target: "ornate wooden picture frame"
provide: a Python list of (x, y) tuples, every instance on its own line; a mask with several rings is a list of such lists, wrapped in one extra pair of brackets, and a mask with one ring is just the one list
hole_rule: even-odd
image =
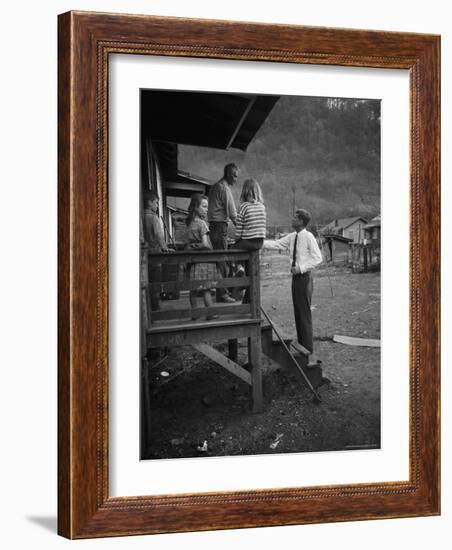
[[(440, 295), (440, 137), (440, 37), (430, 35), (199, 20), (82, 12), (70, 12), (59, 16), (58, 192), (59, 224), (58, 265), (59, 316), (58, 321), (58, 387), (59, 409), (58, 532), (67, 538), (81, 538), (387, 518), (435, 515), (440, 513), (440, 345), (439, 341)], [(173, 56), (360, 67), (407, 69), (410, 75), (410, 365), (409, 481), (207, 493), (109, 497), (108, 468), (109, 459), (108, 430), (109, 405), (108, 310), (108, 101), (109, 55), (122, 54)]]

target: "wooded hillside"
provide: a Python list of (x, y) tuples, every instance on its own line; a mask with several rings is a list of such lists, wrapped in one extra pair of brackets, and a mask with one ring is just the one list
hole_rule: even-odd
[(233, 191), (238, 202), (242, 182), (249, 177), (257, 178), (262, 186), (268, 213), (268, 225), (288, 225), (294, 205), (311, 210), (314, 224), (322, 224), (336, 218), (360, 215), (370, 219), (380, 211), (380, 100), (282, 96), (279, 100), (245, 153), (235, 150), (225, 151), (195, 147), (181, 146), (179, 152), (179, 168), (215, 181), (221, 177), (224, 163), (235, 161), (241, 169), (239, 181)]

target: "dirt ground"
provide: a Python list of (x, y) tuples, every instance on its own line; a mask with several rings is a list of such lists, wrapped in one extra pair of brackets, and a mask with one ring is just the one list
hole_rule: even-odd
[[(333, 342), (333, 335), (338, 334), (366, 338), (380, 339), (380, 273), (352, 273), (345, 268), (323, 268), (315, 273), (312, 308), (314, 325), (315, 347), (313, 359), (322, 360), (323, 376), (329, 380), (318, 389), (323, 402), (314, 405), (311, 392), (295, 377), (264, 357), (263, 370), (264, 410), (262, 414), (252, 414), (249, 386), (190, 347), (171, 349), (166, 359), (151, 366), (152, 418), (152, 441), (143, 454), (143, 459), (240, 455), (376, 448), (380, 447), (380, 348), (355, 347)], [(262, 284), (262, 305), (287, 336), (295, 336), (290, 289), (290, 278), (278, 257), (264, 258)], [(239, 346), (239, 363), (246, 363), (245, 339)]]

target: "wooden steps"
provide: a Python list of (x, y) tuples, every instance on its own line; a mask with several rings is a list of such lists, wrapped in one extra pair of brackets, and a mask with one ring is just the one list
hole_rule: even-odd
[[(284, 370), (293, 374), (305, 385), (307, 384), (294, 364), (290, 356), (278, 340), (273, 339), (273, 332), (271, 326), (267, 323), (263, 323), (261, 327), (261, 334), (262, 352), (271, 359), (279, 364)], [(294, 347), (298, 349), (291, 349), (297, 362), (315, 389), (321, 386), (323, 382), (322, 368), (318, 363), (311, 365), (309, 363), (309, 354), (305, 348), (297, 343)], [(287, 346), (291, 345), (293, 339), (282, 336)]]

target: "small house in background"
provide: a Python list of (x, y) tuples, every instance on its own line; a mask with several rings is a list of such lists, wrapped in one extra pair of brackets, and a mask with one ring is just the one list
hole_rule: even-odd
[(349, 260), (350, 249), (349, 245), (353, 242), (352, 239), (333, 234), (324, 234), (320, 236), (319, 235), (321, 247), (323, 253), (324, 261), (336, 264), (347, 264)]
[(336, 219), (320, 229), (319, 234), (323, 236), (330, 235), (334, 235), (348, 239), (355, 244), (359, 244), (363, 243), (365, 237), (364, 234), (364, 226), (368, 223), (366, 219), (358, 216), (353, 217)]
[(364, 227), (364, 237), (366, 240), (367, 244), (376, 245), (374, 246), (380, 247), (381, 239), (381, 216), (380, 214), (375, 217), (367, 224)]

